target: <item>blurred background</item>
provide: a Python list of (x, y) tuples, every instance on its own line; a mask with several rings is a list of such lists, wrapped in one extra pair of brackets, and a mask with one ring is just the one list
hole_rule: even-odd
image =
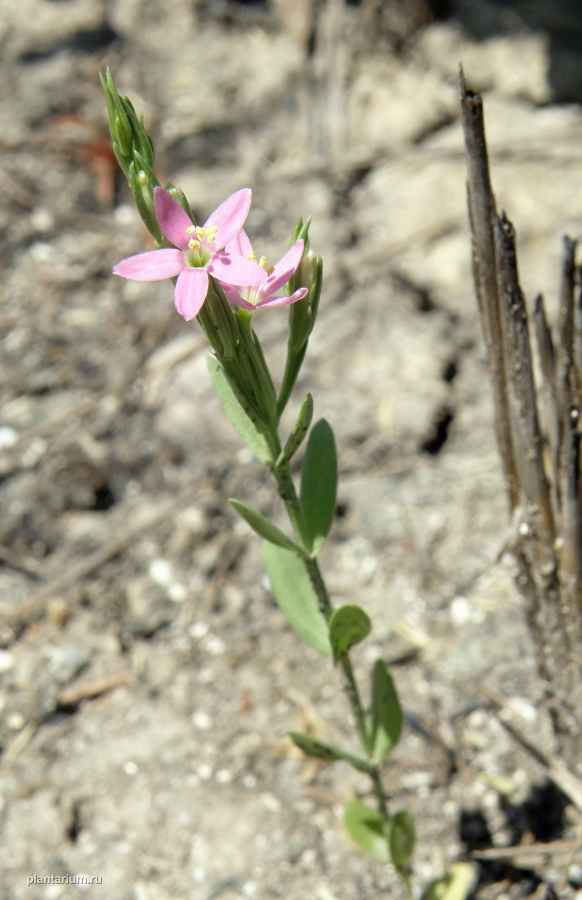
[[(119, 92), (129, 95), (155, 141), (158, 177), (182, 186), (201, 222), (233, 190), (250, 185), (255, 198), (247, 226), (257, 253), (272, 263), (283, 254), (298, 217), (312, 215), (311, 245), (325, 260), (321, 311), (289, 417), (309, 389), (337, 434), (341, 473), (337, 520), (321, 562), (336, 603), (359, 601), (374, 620), (373, 641), (357, 649), (356, 668), (363, 680), (379, 654), (392, 664), (407, 715), (406, 737), (385, 766), (393, 809), (406, 808), (416, 817), (419, 839), (414, 868), (417, 891), (473, 849), (569, 836), (576, 814), (547, 782), (544, 767), (508, 736), (487, 697), (498, 691), (509, 699), (516, 725), (548, 753), (553, 743), (507, 543), (510, 529), (493, 432), (490, 390), (472, 288), (457, 80), (462, 62), (469, 87), (483, 91), (495, 191), (517, 228), (523, 286), (530, 301), (540, 289), (555, 312), (562, 235), (582, 232), (582, 13), (579, 2), (455, 0), (275, 0), (251, 3), (221, 0), (4, 0), (0, 6), (0, 267), (0, 723), (1, 891), (10, 900), (77, 896), (71, 886), (26, 885), (27, 875), (96, 874), (91, 898), (146, 900), (284, 897), (288, 900), (359, 900), (402, 891), (390, 870), (360, 855), (343, 832), (340, 804), (367, 791), (366, 781), (341, 764), (331, 769), (302, 760), (285, 735), (293, 727), (351, 746), (348, 709), (331, 666), (290, 634), (263, 577), (259, 542), (232, 513), (226, 499), (234, 495), (284, 524), (270, 480), (231, 430), (208, 383), (203, 333), (174, 312), (171, 284), (126, 282), (110, 274), (116, 261), (151, 246), (111, 151), (98, 73), (110, 65)], [(475, 864), (478, 897), (528, 896), (545, 880), (572, 898), (582, 879), (575, 858), (552, 853)], [(275, 374), (283, 365), (287, 312), (256, 314), (256, 326)]]

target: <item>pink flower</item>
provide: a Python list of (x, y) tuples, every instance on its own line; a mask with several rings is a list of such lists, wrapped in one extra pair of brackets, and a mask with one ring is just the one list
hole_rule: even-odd
[[(303, 252), (304, 244), (303, 240), (298, 240), (276, 265), (265, 273), (269, 276), (261, 283), (255, 284), (246, 283), (233, 287), (231, 282), (221, 284), (228, 299), (235, 304), (247, 310), (253, 310), (258, 307), (277, 307), (291, 304), (305, 297), (308, 292), (307, 288), (300, 288), (289, 296), (276, 296), (277, 292), (288, 282), (295, 272), (300, 262)], [(226, 246), (227, 252), (243, 256), (254, 262), (256, 258), (249, 239), (242, 227), (239, 232)], [(264, 269), (267, 265), (264, 256), (258, 265)]]
[(177, 249), (159, 249), (129, 257), (115, 266), (113, 272), (123, 277), (141, 281), (160, 280), (178, 276), (175, 291), (175, 302), (178, 312), (187, 320), (194, 318), (200, 310), (207, 295), (210, 274), (226, 285), (246, 284), (257, 286), (269, 278), (264, 269), (234, 249), (221, 252), (237, 235), (248, 215), (252, 194), (249, 188), (239, 190), (222, 203), (210, 216), (203, 227), (194, 226), (182, 208), (167, 190), (157, 186), (154, 191), (154, 203), (157, 220), (164, 235)]

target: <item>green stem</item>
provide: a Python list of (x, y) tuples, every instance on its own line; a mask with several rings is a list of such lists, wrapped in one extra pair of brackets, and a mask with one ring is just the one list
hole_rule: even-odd
[[(306, 530), (303, 513), (300, 504), (295, 488), (289, 464), (287, 461), (272, 470), (277, 481), (279, 494), (284, 503), (296, 537), (299, 543), (303, 547), (307, 549)], [(325, 587), (320, 575), (321, 582), (325, 592)], [(277, 442), (280, 448), (280, 444), (277, 437)], [(305, 560), (306, 565), (309, 560)]]
[[(305, 547), (304, 534), (304, 519), (288, 461), (278, 467), (273, 467), (272, 471), (277, 481), (279, 493), (285, 504), (296, 538), (301, 545)], [(358, 686), (349, 655), (345, 654), (340, 661), (344, 680), (344, 684), (362, 747), (368, 757), (370, 752), (365, 713)], [(333, 613), (333, 606), (316, 558), (305, 555), (302, 560), (317, 598), (320, 612), (328, 623)], [(382, 819), (387, 823), (390, 817), (385, 797), (379, 765), (375, 765), (370, 775), (373, 790)], [(405, 873), (399, 872), (410, 897), (410, 883)], [(280, 446), (277, 430), (273, 429), (272, 436), (274, 446)]]
[(284, 410), (296, 381), (307, 349), (307, 339), (299, 352), (295, 354), (289, 347), (288, 351), (285, 370), (279, 395), (277, 402), (277, 411), (279, 418)]
[(369, 755), (370, 750), (363, 706), (361, 700), (357, 683), (349, 655), (346, 653), (340, 660), (340, 664), (343, 672), (345, 688), (352, 711), (356, 725), (361, 744), (367, 755)]
[(378, 805), (378, 809), (381, 815), (386, 822), (389, 820), (389, 813), (387, 804), (385, 798), (379, 767), (376, 765), (371, 776), (374, 794), (377, 800)]

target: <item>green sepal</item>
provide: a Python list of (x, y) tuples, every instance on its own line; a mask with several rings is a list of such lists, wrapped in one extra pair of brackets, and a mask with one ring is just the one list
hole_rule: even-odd
[(380, 762), (385, 759), (397, 743), (401, 733), (403, 721), (403, 714), (390, 671), (383, 660), (378, 659), (374, 666), (372, 682), (372, 699), (369, 728), (371, 747), (371, 756), (374, 762)]
[(300, 502), (306, 526), (306, 535), (312, 555), (316, 556), (322, 549), (332, 524), (335, 513), (338, 475), (337, 458), (334, 436), (331, 427), (325, 419), (320, 419), (312, 429), (307, 444), (302, 469), (300, 496)]
[(165, 188), (179, 204), (184, 211), (195, 226), (195, 220), (188, 201), (182, 189), (170, 182), (168, 182)]
[(367, 774), (372, 774), (373, 770), (373, 766), (366, 760), (344, 751), (326, 742), (301, 732), (289, 731), (288, 734), (296, 745), (308, 756), (329, 762), (336, 761), (346, 761), (356, 769)]
[(329, 623), (329, 637), (335, 664), (348, 652), (350, 648), (361, 641), (370, 633), (372, 624), (368, 616), (363, 609), (356, 605), (344, 605), (334, 610)]
[(383, 820), (379, 813), (358, 799), (354, 799), (344, 805), (344, 822), (351, 837), (359, 846), (376, 859), (382, 862), (390, 862), (388, 843), (386, 838)]
[(318, 599), (302, 561), (297, 554), (265, 541), (263, 548), (263, 558), (266, 571), (276, 601), (290, 626), (303, 641), (323, 655), (331, 655), (327, 623), (319, 608)]
[(296, 553), (301, 553), (301, 549), (292, 539), (288, 537), (262, 514), (251, 507), (235, 499), (229, 499), (230, 504), (258, 535), (271, 543)]
[(416, 838), (416, 834), (414, 822), (410, 814), (405, 811), (400, 811), (391, 818), (391, 823), (389, 843), (391, 860), (393, 864), (397, 869), (404, 870), (412, 855)]
[[(310, 215), (305, 222), (301, 216), (292, 234), (292, 235), (289, 245), (289, 249), (300, 239), (304, 241), (304, 254), (309, 250), (309, 229), (313, 218)], [(289, 293), (293, 292), (291, 289)]]
[(288, 438), (284, 447), (276, 461), (275, 468), (290, 460), (300, 446), (308, 431), (311, 423), (313, 412), (313, 401), (312, 396), (309, 392), (302, 404), (294, 427)]
[(243, 404), (235, 392), (225, 373), (224, 368), (215, 357), (209, 356), (207, 360), (208, 369), (212, 383), (223, 408), (232, 425), (244, 442), (259, 460), (269, 466), (273, 465), (273, 454), (262, 430), (266, 427), (253, 412), (249, 405)]

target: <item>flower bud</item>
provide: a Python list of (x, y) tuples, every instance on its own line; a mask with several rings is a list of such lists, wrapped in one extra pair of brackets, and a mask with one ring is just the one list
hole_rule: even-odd
[(128, 182), (138, 211), (146, 227), (160, 246), (170, 246), (164, 237), (159, 227), (155, 213), (153, 196), (153, 192), (158, 183), (154, 174), (142, 158), (140, 167), (134, 160), (130, 165), (128, 172)]
[(296, 290), (300, 287), (307, 287), (308, 291), (306, 297), (290, 306), (289, 320), (290, 328), (289, 345), (292, 353), (298, 353), (306, 343), (314, 326), (318, 308), (322, 284), (322, 260), (311, 250), (304, 254), (290, 285), (291, 290)]
[[(151, 216), (145, 216), (144, 207), (150, 205), (153, 211), (153, 201), (143, 195), (147, 187), (151, 185), (151, 193), (159, 183), (153, 172), (154, 150), (152, 141), (144, 128), (143, 114), (138, 118), (132, 103), (127, 97), (121, 97), (117, 92), (109, 67), (104, 75), (100, 74), (101, 83), (106, 98), (110, 133), (113, 140), (113, 149), (118, 162), (130, 184), (136, 204), (146, 225), (155, 238), (162, 240), (156, 221), (153, 231), (150, 225)], [(136, 170), (145, 173), (140, 177), (141, 187), (136, 183)], [(131, 174), (132, 164), (135, 171)]]

